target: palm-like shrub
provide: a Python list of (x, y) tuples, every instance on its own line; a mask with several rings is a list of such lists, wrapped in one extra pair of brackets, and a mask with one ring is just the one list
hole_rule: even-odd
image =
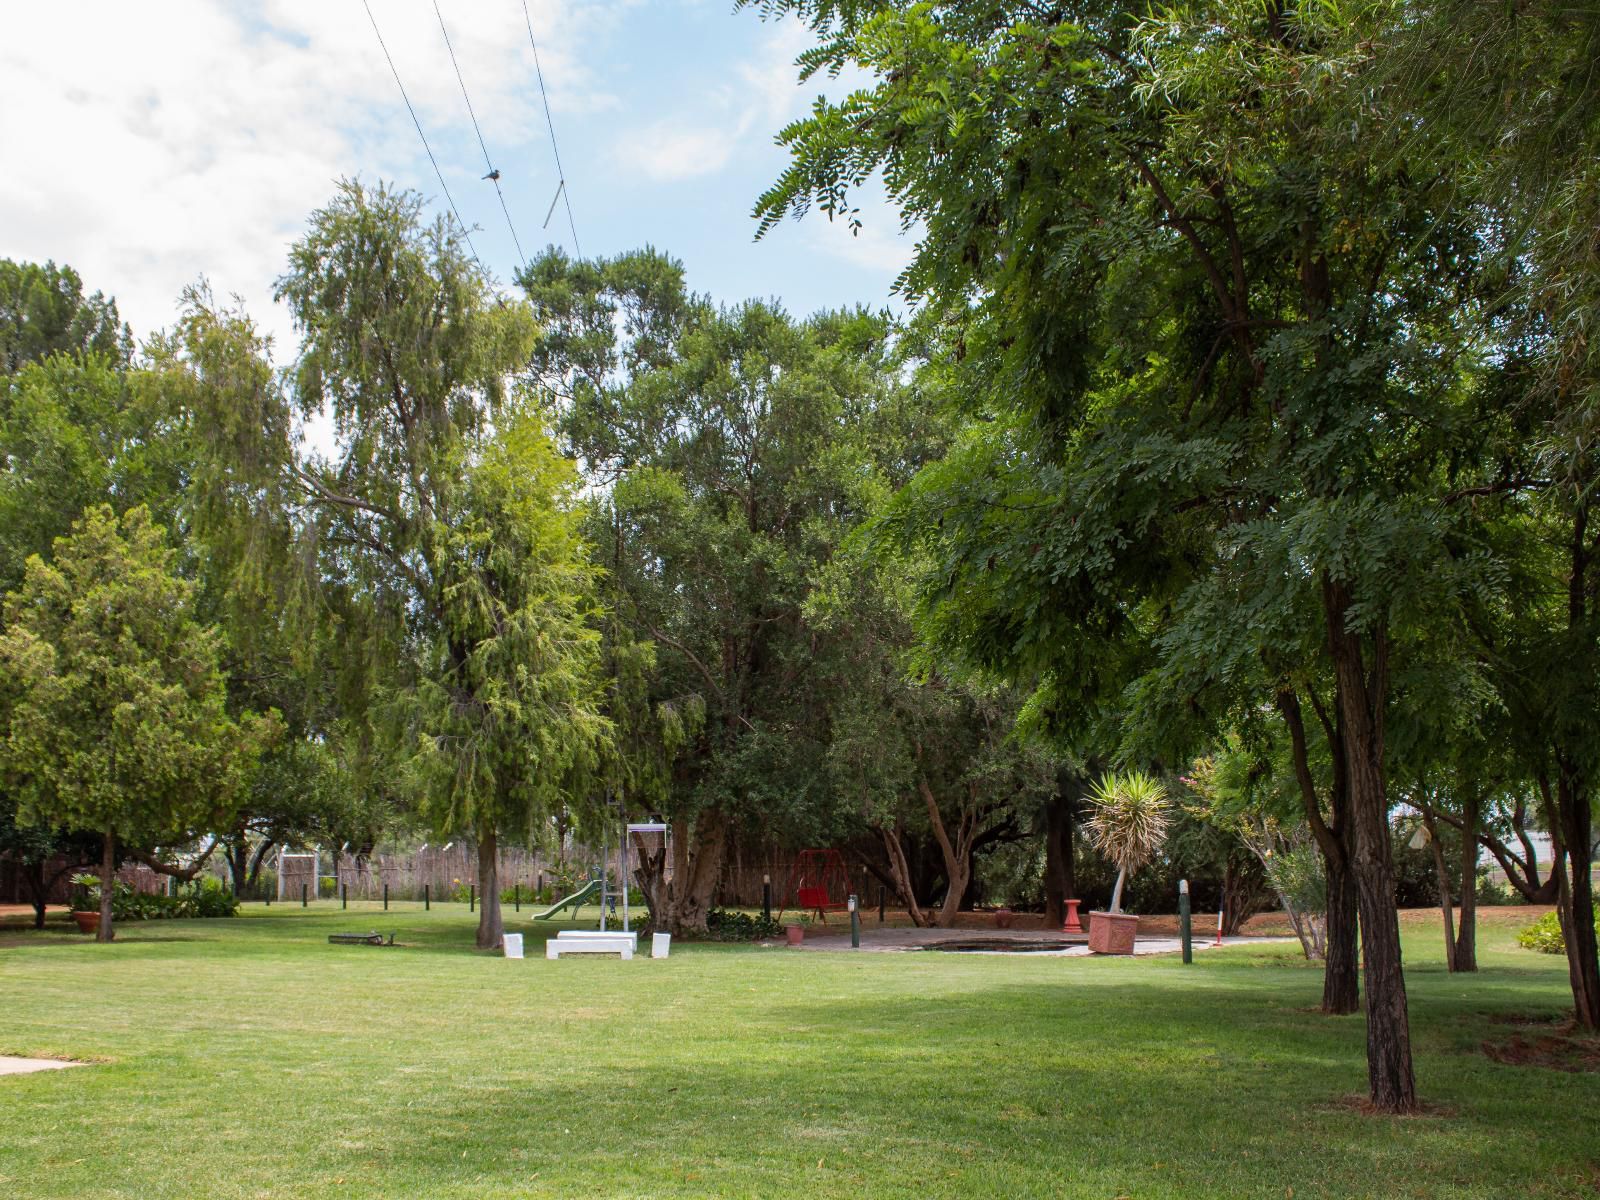
[(1128, 875), (1151, 860), (1165, 839), (1171, 814), (1171, 806), (1165, 785), (1157, 778), (1139, 771), (1109, 773), (1100, 780), (1089, 797), (1093, 810), (1087, 824), (1092, 844), (1119, 869), (1109, 911), (1120, 914), (1123, 888)]

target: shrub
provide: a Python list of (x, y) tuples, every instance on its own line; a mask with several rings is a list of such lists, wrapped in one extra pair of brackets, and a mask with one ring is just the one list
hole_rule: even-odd
[[(1517, 941), (1523, 948), (1549, 954), (1565, 954), (1566, 950), (1563, 934), (1556, 911), (1551, 911), (1525, 927), (1518, 935)], [(1596, 933), (1600, 936), (1600, 910), (1596, 911)]]
[[(169, 918), (218, 918), (236, 916), (239, 905), (238, 900), (215, 877), (203, 876), (174, 896), (141, 892), (121, 880), (115, 881), (112, 899), (113, 922), (139, 921)], [(72, 878), (78, 896), (73, 903), (90, 910), (99, 908), (99, 877), (83, 874)]]
[(707, 927), (712, 940), (733, 942), (738, 941), (752, 941), (776, 938), (783, 934), (784, 924), (775, 920), (734, 910), (714, 909), (707, 915)]

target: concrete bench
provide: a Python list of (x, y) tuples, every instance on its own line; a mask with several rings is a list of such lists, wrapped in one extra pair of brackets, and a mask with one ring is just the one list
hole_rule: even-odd
[(627, 943), (632, 950), (637, 951), (639, 935), (635, 932), (582, 930), (565, 930), (557, 933), (555, 938), (563, 940), (585, 939), (590, 940), (608, 940)]
[(631, 960), (634, 955), (635, 939), (625, 936), (615, 936), (600, 934), (564, 934), (546, 941), (547, 959), (557, 959), (564, 954), (586, 953), (591, 954), (618, 954), (623, 960)]

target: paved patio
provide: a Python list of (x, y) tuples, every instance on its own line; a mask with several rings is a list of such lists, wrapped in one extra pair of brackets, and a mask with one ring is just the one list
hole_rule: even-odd
[(71, 1068), (88, 1065), (84, 1063), (49, 1059), (41, 1059), (6, 1056), (0, 1056), (0, 1076), (32, 1073), (33, 1072)]
[[(912, 928), (863, 926), (860, 950), (878, 952), (924, 951), (948, 943), (981, 943), (985, 946), (963, 952), (979, 954), (1027, 954), (1062, 957), (1089, 956), (1086, 933), (1071, 934), (1035, 929)], [(819, 931), (814, 927), (808, 930), (800, 949), (823, 952), (852, 951), (848, 929)], [(1134, 954), (1140, 956), (1179, 953), (1183, 947), (1178, 937), (1152, 936), (1136, 938)], [(1293, 937), (1239, 936), (1223, 938), (1223, 946), (1296, 941)], [(1191, 940), (1195, 952), (1214, 947), (1215, 937), (1197, 936)]]

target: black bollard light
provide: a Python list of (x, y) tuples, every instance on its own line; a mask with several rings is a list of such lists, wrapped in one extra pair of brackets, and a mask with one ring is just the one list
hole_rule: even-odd
[(475, 885), (469, 885), (469, 912), (475, 912)]
[(389, 904), (389, 888), (387, 882), (383, 886), (383, 910), (388, 912)]
[(430, 884), (425, 884), (424, 889), (425, 911), (431, 911), (431, 901)]
[(851, 940), (852, 948), (858, 949), (860, 945), (860, 917), (858, 909), (858, 897), (853, 893), (848, 896), (848, 905), (851, 927)]
[(1188, 882), (1185, 878), (1179, 882), (1179, 920), (1182, 951), (1182, 962), (1186, 964), (1192, 963), (1191, 902)]
[(341, 905), (342, 909), (348, 909), (348, 886), (345, 884), (341, 884)]
[(520, 882), (514, 885), (514, 911), (520, 912)]
[(308, 902), (307, 893), (307, 884), (302, 883), (301, 887), (302, 897), (302, 908), (307, 907)]
[(770, 922), (772, 918), (771, 905), (771, 886), (769, 874), (763, 874), (763, 904), (762, 908), (764, 921)]

